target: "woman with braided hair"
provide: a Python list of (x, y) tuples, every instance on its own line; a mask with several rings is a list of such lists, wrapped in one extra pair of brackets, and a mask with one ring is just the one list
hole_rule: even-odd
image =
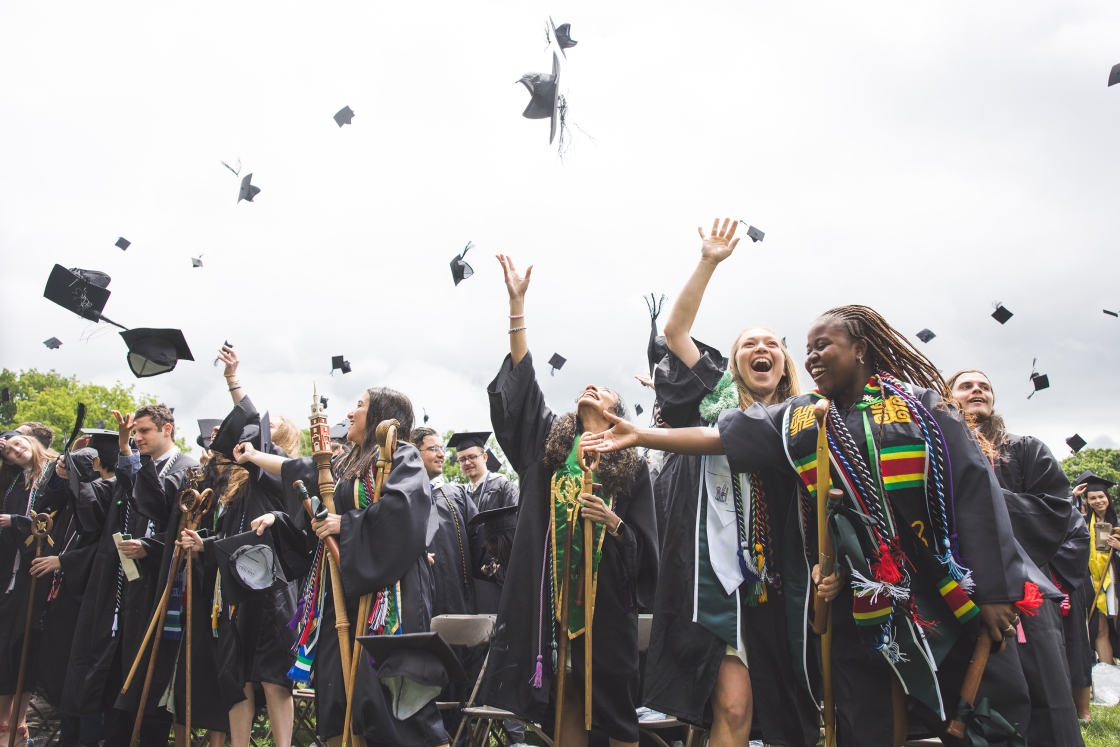
[[(1016, 604), (1026, 597), (1027, 560), (1015, 544), (1007, 512), (991, 467), (954, 407), (943, 402), (944, 384), (935, 366), (874, 311), (862, 305), (832, 308), (815, 321), (808, 332), (806, 367), (818, 389), (776, 405), (723, 410), (716, 431), (709, 429), (641, 430), (608, 415), (615, 428), (588, 438), (588, 445), (603, 452), (638, 445), (690, 454), (726, 454), (733, 473), (770, 468), (801, 479), (802, 546), (820, 596), (832, 601), (833, 673), (838, 744), (890, 747), (905, 740), (908, 714), (939, 734), (954, 713), (962, 680), (980, 625), (995, 642), (1016, 635)], [(827, 420), (832, 485), (844, 491), (843, 506), (829, 521), (836, 548), (837, 573), (820, 580), (815, 532), (816, 428), (813, 405), (824, 396), (831, 400)], [(791, 617), (808, 617), (808, 578), (788, 577), (782, 581)]]
[[(788, 635), (783, 581), (789, 574), (808, 576), (809, 568), (799, 547), (796, 479), (772, 468), (732, 475), (725, 456), (682, 456), (668, 461), (661, 479), (667, 484), (668, 516), (664, 527), (658, 583), (653, 606), (653, 623), (644, 679), (644, 705), (711, 732), (711, 747), (744, 746), (753, 736), (767, 744), (800, 745), (817, 743), (818, 718), (806, 683), (799, 687)], [(651, 360), (653, 383), (663, 421), (672, 428), (705, 426), (713, 430), (722, 409), (778, 404), (801, 392), (797, 369), (782, 340), (769, 329), (748, 326), (732, 340), (729, 359), (689, 335), (708, 283), (718, 265), (735, 252), (737, 224), (725, 219), (721, 229), (718, 219), (707, 236), (701, 231), (701, 254), (698, 265), (677, 298), (665, 324), (659, 360)]]

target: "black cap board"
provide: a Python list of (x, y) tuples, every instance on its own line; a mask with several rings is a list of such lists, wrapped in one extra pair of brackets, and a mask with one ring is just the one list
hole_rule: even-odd
[(1117, 312), (1105, 309), (1106, 310), (1101, 310), (1107, 315), (1109, 315), (1113, 317), (1120, 317), (1120, 312)]
[(916, 336), (924, 343), (928, 343), (929, 342), (936, 337), (936, 334), (927, 328), (918, 332)]
[(377, 664), (377, 676), (391, 694), (391, 712), (396, 719), (404, 721), (432, 701), (449, 682), (465, 682), (467, 677), (461, 663), (452, 650), (437, 632), (359, 636), (357, 639)]
[(1111, 68), (1108, 80), (1108, 88), (1120, 82), (1120, 62)]
[(179, 360), (195, 360), (181, 331), (177, 329), (163, 329), (137, 328), (120, 332), (128, 348), (127, 361), (130, 369), (137, 378), (151, 377), (174, 370)]
[(1075, 487), (1082, 484), (1088, 485), (1090, 490), (1099, 490), (1106, 491), (1116, 485), (1115, 482), (1099, 476), (1092, 472), (1087, 470), (1080, 475), (1075, 483)]
[(456, 255), (451, 262), (450, 266), (455, 286), (464, 280), (472, 276), (474, 272), (472, 267), (464, 261), (467, 252), (474, 246), (472, 242), (468, 241), (468, 243), (460, 254)]
[(214, 541), (215, 556), (221, 579), (221, 595), (226, 604), (240, 604), (252, 599), (261, 593), (282, 585), (285, 581), (276, 552), (270, 529), (266, 529), (261, 537), (253, 530)]
[(486, 449), (486, 464), (488, 471), (496, 473), (500, 471), (502, 464), (498, 458), (490, 449)]
[(122, 251), (127, 249), (130, 245), (132, 243), (123, 237), (119, 237), (117, 241), (115, 242), (115, 246), (119, 247)]
[(199, 427), (200, 433), (195, 442), (203, 449), (209, 449), (214, 428), (219, 426), (224, 422), (220, 419), (199, 419), (197, 422)]
[(333, 376), (334, 370), (341, 369), (343, 374), (350, 373), (352, 369), (348, 361), (344, 360), (344, 355), (339, 355), (337, 356), (332, 356), (332, 366), (331, 375)]
[(995, 309), (991, 316), (1002, 325), (1006, 323), (1014, 314), (1000, 303), (995, 303)]
[(100, 458), (103, 466), (115, 468), (120, 450), (119, 443), (119, 432), (100, 428), (93, 429), (85, 428), (82, 433), (89, 436), (87, 447), (95, 450)]
[(325, 410), (328, 406), (328, 398), (325, 396), (320, 395), (320, 403)]
[(249, 397), (244, 397), (230, 412), (220, 424), (219, 429), (213, 440), (208, 447), (211, 451), (232, 458), (235, 447), (241, 443), (248, 442), (252, 443), (255, 448), (262, 449), (261, 434), (265, 429), (259, 414)]
[(253, 202), (256, 195), (260, 193), (260, 188), (251, 184), (252, 173), (249, 173), (242, 179), (239, 192), (238, 203), (242, 200)]
[(85, 447), (80, 449), (64, 452), (63, 457), (68, 474), (68, 479), (73, 496), (78, 497), (80, 493), (80, 483), (88, 483), (92, 482), (100, 477), (93, 464), (95, 458), (99, 456), (96, 449)]
[(52, 337), (42, 343), (46, 346), (51, 349), (55, 349), (60, 348), (63, 343), (56, 337)]
[(765, 233), (752, 225), (748, 225), (747, 236), (754, 242), (760, 242), (764, 239)]
[(191, 258), (192, 268), (199, 268), (203, 267), (203, 263), (201, 259), (202, 253), (197, 258), (193, 257)]
[(44, 297), (81, 317), (95, 322), (100, 321), (101, 315), (110, 296), (107, 286), (111, 278), (104, 273), (77, 268), (69, 269), (56, 264), (50, 273), (44, 292)]
[(1050, 384), (1047, 375), (1037, 373), (1035, 367), (1037, 363), (1037, 358), (1032, 361), (1032, 370), (1030, 378), (1033, 388), (1032, 392), (1028, 397), (1029, 400), (1033, 395), (1039, 391), (1049, 388)]
[(352, 124), (352, 118), (356, 115), (348, 105), (338, 111), (333, 117), (335, 121), (340, 129), (343, 125)]
[(1088, 444), (1080, 435), (1075, 433), (1074, 435), (1064, 440), (1074, 453), (1077, 453)]
[(429, 416), (426, 412), (426, 408), (422, 408), (423, 414), (423, 423), (426, 424), (429, 420)]
[(640, 416), (643, 412), (644, 411), (641, 405), (639, 404), (635, 404), (635, 412), (637, 416)]
[(560, 370), (566, 362), (566, 358), (562, 357), (558, 353), (554, 353), (548, 362), (552, 369), (549, 375), (554, 375), (556, 370)]
[(345, 440), (347, 436), (349, 425), (347, 422), (343, 422), (330, 427), (330, 440)]
[(552, 32), (552, 37), (556, 42), (565, 58), (566, 58), (566, 49), (571, 48), (577, 45), (578, 41), (571, 39), (570, 23), (564, 23), (558, 26), (555, 25), (551, 17), (549, 17), (549, 22)]
[(491, 534), (500, 531), (516, 529), (518, 505), (515, 504), (479, 512), (467, 522), (468, 527), (483, 525), (486, 534)]
[(492, 432), (457, 432), (450, 437), (446, 445), (449, 448), (459, 450), (477, 446), (481, 448), (485, 448), (485, 444)]
[(558, 84), (560, 71), (559, 58), (554, 51), (553, 56), (552, 74), (536, 73), (528, 73), (524, 75), (516, 82), (525, 85), (531, 96), (531, 100), (524, 111), (523, 116), (530, 119), (551, 118), (550, 139), (550, 145), (555, 139), (556, 132), (560, 123), (559, 102), (559, 88)]
[(658, 300), (656, 294), (652, 293), (644, 297), (648, 308), (651, 320), (650, 336), (647, 345), (647, 360), (651, 378), (658, 364), (669, 352), (664, 336), (658, 335), (656, 321), (668, 297), (663, 293)]

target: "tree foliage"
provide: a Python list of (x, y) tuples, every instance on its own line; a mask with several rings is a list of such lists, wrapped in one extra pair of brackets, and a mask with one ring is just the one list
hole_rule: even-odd
[[(453, 449), (449, 449), (443, 465), (443, 476), (446, 482), (464, 484), (470, 482), (463, 473), (456, 459), (451, 458), (457, 451)], [(492, 451), (502, 464), (499, 472), (512, 482), (518, 482), (518, 477), (515, 471), (509, 466), (507, 458), (494, 437), (490, 436), (486, 443), (486, 448)], [(442, 439), (445, 444), (456, 431), (448, 430), (443, 434)]]
[[(1088, 470), (1105, 479), (1120, 483), (1120, 450), (1114, 449), (1099, 449), (1087, 448), (1062, 460), (1061, 464), (1070, 482), (1074, 483), (1083, 472)], [(1115, 504), (1118, 499), (1114, 496), (1113, 500)]]
[[(86, 404), (85, 427), (116, 429), (116, 422), (111, 411), (132, 412), (141, 406), (156, 403), (158, 399), (152, 395), (134, 392), (135, 385), (124, 386), (119, 382), (110, 387), (80, 382), (75, 375), (68, 378), (52, 370), (43, 373), (35, 369), (16, 372), (5, 369), (0, 373), (0, 387), (9, 389), (10, 401), (0, 404), (0, 430), (15, 429), (19, 424), (30, 421), (44, 423), (54, 430), (53, 449), (61, 451), (74, 426), (78, 403)], [(176, 438), (176, 443), (184, 452), (190, 450), (184, 438)]]

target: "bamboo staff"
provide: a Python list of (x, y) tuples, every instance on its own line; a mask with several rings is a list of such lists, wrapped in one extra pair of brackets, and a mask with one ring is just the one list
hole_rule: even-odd
[[(152, 638), (152, 649), (130, 740), (130, 747), (134, 747), (138, 744), (143, 717), (152, 682), (157, 661), (157, 656), (162, 635), (153, 633), (157, 630), (162, 631), (165, 622), (174, 579), (184, 558), (189, 557), (189, 553), (184, 553), (181, 546), (176, 543), (170, 570), (161, 599), (154, 613), (144, 640), (129, 675), (122, 689), (122, 694), (126, 693), (143, 656), (148, 640)], [(207, 487), (201, 494), (192, 487), (180, 492), (180, 518), (177, 538), (181, 536), (184, 529), (195, 530), (202, 517), (208, 512), (213, 498), (213, 490)], [(190, 692), (188, 687), (186, 699), (189, 707)], [(188, 664), (189, 662), (190, 650), (188, 646)]]
[[(20, 661), (15, 691), (9, 719), (8, 745), (15, 745), (16, 736), (20, 720), (20, 706), (23, 695), (31, 632), (34, 615), (34, 607), (37, 576), (31, 576), (28, 600), (28, 606), (23, 636)], [(48, 538), (53, 526), (53, 519), (47, 513), (36, 513), (31, 517), (32, 525), (31, 532), (36, 544), (35, 559), (41, 557), (43, 539)]]
[[(827, 504), (831, 499), (830, 462), (826, 422), (829, 406), (828, 399), (821, 399), (815, 404), (814, 415), (817, 425), (816, 466), (817, 532), (819, 555), (819, 575), (822, 580), (833, 574), (833, 552), (828, 527)], [(818, 595), (815, 600), (813, 631), (821, 635), (822, 676), (823, 684), (823, 715), (825, 730), (825, 747), (836, 747), (835, 708), (832, 677), (832, 642), (833, 634), (830, 604)]]
[[(586, 516), (583, 520), (583, 560), (584, 620), (584, 702), (585, 730), (590, 731), (592, 724), (592, 626), (594, 612), (594, 574), (593, 561), (595, 553), (594, 536), (594, 522)], [(582, 492), (591, 493), (595, 487), (593, 475), (599, 464), (600, 456), (599, 452), (583, 452), (581, 460), (582, 474)]]
[[(392, 467), (392, 461), (397, 445), (397, 430), (400, 424), (396, 419), (384, 420), (377, 426), (375, 434), (379, 449), (374, 484), (374, 492), (370, 499), (370, 505), (378, 503), (387, 477)], [(353, 735), (351, 722), (353, 702), (353, 695), (362, 648), (355, 640), (348, 676), (346, 716), (343, 727), (342, 747), (346, 747)], [(359, 602), (358, 615), (355, 631), (356, 635), (365, 633), (363, 629), (369, 617), (372, 604), (373, 593), (367, 593), (362, 596)]]
[[(986, 630), (982, 627), (959, 695), (971, 706), (975, 705), (975, 700), (991, 649), (991, 640)], [(948, 733), (958, 738), (963, 738), (965, 734), (966, 724), (955, 717), (950, 723), (947, 729)]]

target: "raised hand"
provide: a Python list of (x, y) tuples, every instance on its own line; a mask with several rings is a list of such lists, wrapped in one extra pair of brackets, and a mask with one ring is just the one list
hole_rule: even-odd
[(523, 300), (529, 284), (533, 267), (529, 266), (525, 272), (524, 276), (519, 275), (514, 266), (512, 259), (506, 255), (495, 255), (502, 266), (504, 274), (504, 278), (508, 293), (511, 301), (517, 299)]
[(614, 452), (637, 445), (638, 437), (638, 430), (636, 426), (629, 422), (620, 418), (608, 410), (603, 410), (603, 414), (614, 426), (609, 430), (582, 437), (580, 443), (580, 448), (585, 451), (600, 452)]
[(707, 259), (717, 263), (721, 262), (732, 254), (738, 243), (739, 239), (733, 238), (739, 221), (731, 222), (730, 218), (725, 218), (721, 229), (718, 217), (713, 223), (711, 232), (707, 237), (699, 226), (698, 232), (702, 240), (701, 250), (703, 259)]
[(118, 410), (112, 410), (112, 414), (118, 423), (118, 443), (121, 453), (126, 456), (131, 455), (131, 450), (128, 444), (135, 422), (134, 413), (129, 413), (123, 416)]
[(235, 447), (233, 453), (234, 460), (239, 464), (244, 464), (251, 461), (255, 455), (259, 453), (251, 443), (247, 442), (243, 442)]
[(648, 376), (639, 374), (634, 376), (635, 379), (644, 386), (645, 386), (651, 389), (655, 389), (655, 384), (652, 378)]
[(224, 345), (219, 351), (217, 356), (225, 365), (224, 373), (228, 378), (236, 373), (239, 363), (239, 357), (232, 347)]

